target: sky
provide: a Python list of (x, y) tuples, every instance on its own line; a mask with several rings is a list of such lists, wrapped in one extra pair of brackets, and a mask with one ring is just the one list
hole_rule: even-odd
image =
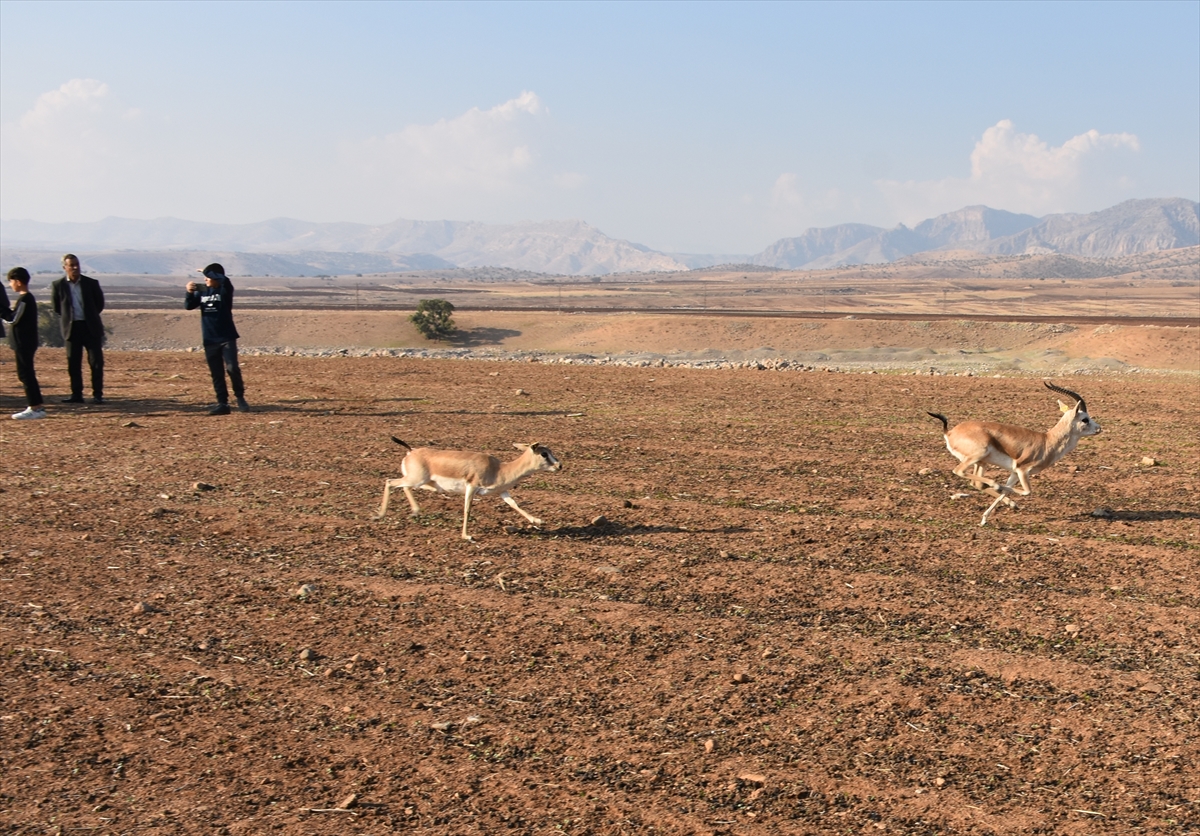
[(750, 254), (809, 228), (856, 222), (891, 228), (976, 204), (1035, 215), (1096, 211), (1130, 198), (1200, 197), (1200, 2), (739, 3), (65, 2), (0, 0), (0, 220), (88, 221), (114, 216), (247, 224), (276, 217), (381, 224), (400, 219), (496, 222), (580, 219), (610, 235), (666, 252)]

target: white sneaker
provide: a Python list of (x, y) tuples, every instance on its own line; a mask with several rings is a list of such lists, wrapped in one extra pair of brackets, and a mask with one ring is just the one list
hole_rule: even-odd
[(44, 408), (27, 407), (26, 409), (11, 416), (14, 420), (29, 420), (47, 418)]

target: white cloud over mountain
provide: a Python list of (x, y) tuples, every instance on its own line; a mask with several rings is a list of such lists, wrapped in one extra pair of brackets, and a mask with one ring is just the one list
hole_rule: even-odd
[(1141, 146), (1137, 136), (1129, 133), (1102, 134), (1093, 129), (1073, 137), (1055, 147), (1031, 133), (1020, 133), (1007, 118), (984, 131), (970, 155), (969, 177), (918, 181), (877, 180), (876, 185), (896, 215), (910, 223), (956, 206), (984, 204), (1037, 215), (1073, 209), (1077, 203), (1092, 204), (1118, 200), (1129, 185), (1130, 154), (1136, 154)]
[(0, 143), (3, 147), (0, 169), (4, 182), (1, 210), (5, 216), (54, 216), (53, 205), (70, 199), (71, 193), (117, 190), (137, 173), (132, 165), (139, 157), (130, 151), (137, 147), (142, 129), (140, 112), (123, 104), (105, 82), (88, 78), (75, 78), (41, 95), (31, 108), (18, 119), (0, 126)]
[(488, 192), (502, 191), (516, 185), (533, 164), (532, 138), (537, 128), (537, 118), (548, 111), (536, 93), (526, 90), (517, 97), (486, 110), (475, 107), (454, 118), (439, 120), (432, 124), (414, 124), (382, 137), (373, 137), (344, 149), (357, 170), (364, 174), (384, 178), (389, 186), (420, 191), (447, 189)]

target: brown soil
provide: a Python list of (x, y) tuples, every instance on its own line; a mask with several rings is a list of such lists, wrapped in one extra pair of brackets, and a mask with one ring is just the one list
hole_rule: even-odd
[[(1089, 325), (958, 320), (913, 322), (861, 319), (798, 320), (785, 318), (617, 313), (562, 314), (550, 312), (473, 311), (454, 314), (460, 335), (448, 343), (431, 343), (418, 334), (405, 311), (248, 311), (236, 315), (243, 348), (288, 346), (299, 348), (468, 348), (479, 351), (524, 351), (618, 357), (632, 353), (689, 361), (721, 356), (735, 359), (781, 357), (830, 366), (984, 371), (1019, 370), (1055, 374), (1082, 369), (1113, 371), (1143, 369), (1200, 372), (1200, 324), (1195, 320), (1175, 326), (1115, 324)], [(198, 344), (199, 330), (196, 313), (135, 310), (106, 312), (114, 348), (184, 349)]]
[[(955, 479), (932, 411), (1049, 426), (1058, 410), (1039, 379), (707, 370), (382, 358), (245, 357), (253, 413), (214, 418), (200, 412), (211, 393), (202, 359), (193, 353), (110, 351), (108, 405), (52, 408), (48, 421), (0, 425), (7, 474), (0, 497), (0, 830), (10, 833), (291, 834), (359, 833), (788, 834), (1103, 834), (1195, 832), (1200, 823), (1196, 557), (1200, 554), (1200, 395), (1194, 375), (1091, 375), (1058, 380), (1083, 394), (1104, 431), (1033, 482), (1034, 494), (979, 528), (985, 498)], [(402, 499), (382, 522), (371, 517), (403, 453), (388, 437), (512, 455), (511, 442), (543, 441), (564, 461), (563, 471), (529, 478), (514, 491), (522, 507), (546, 521), (534, 529), (493, 496), (476, 502), (469, 543), (460, 539), (461, 499), (422, 493), (423, 515), (409, 519)], [(38, 354), (49, 395), (65, 376), (59, 350)], [(2, 407), (15, 412), (10, 354), (4, 354)]]

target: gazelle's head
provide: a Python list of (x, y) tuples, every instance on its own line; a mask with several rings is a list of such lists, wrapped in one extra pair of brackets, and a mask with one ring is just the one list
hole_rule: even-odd
[(528, 445), (517, 443), (513, 446), (537, 461), (536, 470), (553, 472), (561, 469), (562, 465), (549, 448), (539, 443)]
[(1070, 397), (1075, 401), (1074, 405), (1070, 406), (1062, 401), (1058, 401), (1060, 409), (1065, 415), (1059, 421), (1069, 421), (1073, 435), (1080, 437), (1092, 436), (1101, 432), (1101, 427), (1088, 413), (1084, 399), (1075, 392), (1055, 385), (1045, 380), (1046, 387), (1053, 391)]

